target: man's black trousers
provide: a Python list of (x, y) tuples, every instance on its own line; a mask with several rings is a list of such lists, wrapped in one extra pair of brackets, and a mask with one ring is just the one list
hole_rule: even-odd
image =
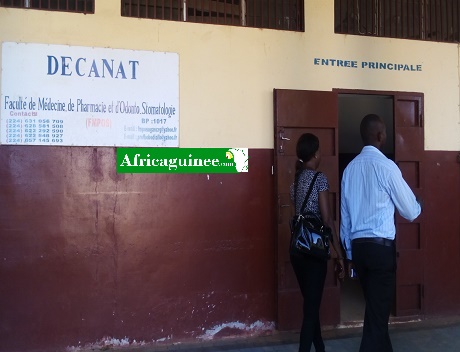
[(395, 246), (386, 246), (379, 244), (367, 242), (357, 243), (352, 241), (352, 257), (353, 263), (362, 287), (366, 303), (362, 340), (361, 341), (360, 352), (393, 352), (392, 346), (388, 331), (388, 324), (395, 294), (396, 272), (396, 255)]

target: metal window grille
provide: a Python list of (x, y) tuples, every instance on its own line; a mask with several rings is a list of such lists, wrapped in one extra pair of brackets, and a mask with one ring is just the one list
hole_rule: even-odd
[(335, 33), (409, 39), (456, 43), (460, 43), (460, 0), (335, 0)]
[(94, 6), (95, 0), (0, 0), (0, 7), (5, 7), (26, 8), (42, 10), (49, 10), (69, 12), (88, 13), (94, 13)]
[(122, 16), (128, 17), (145, 18), (203, 23), (276, 29), (295, 31), (304, 31), (304, 0), (122, 0)]

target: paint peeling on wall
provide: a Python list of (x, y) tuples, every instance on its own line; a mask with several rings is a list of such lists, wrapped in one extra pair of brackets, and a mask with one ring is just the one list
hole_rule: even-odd
[(164, 343), (169, 341), (173, 338), (172, 334), (162, 338), (152, 340), (151, 342), (139, 341), (125, 337), (121, 339), (110, 337), (105, 337), (98, 341), (94, 343), (89, 343), (84, 345), (78, 346), (69, 346), (66, 348), (66, 352), (82, 352), (98, 350), (108, 350), (114, 348), (140, 347), (143, 346), (153, 345), (157, 343)]
[[(238, 321), (219, 324), (207, 330), (201, 335), (196, 338), (199, 340), (211, 340), (225, 337), (246, 336), (244, 337), (272, 333), (275, 331), (275, 322), (258, 320), (251, 324), (242, 323)], [(138, 341), (126, 337), (119, 339), (112, 337), (104, 337), (100, 340), (94, 343), (88, 343), (83, 345), (73, 346), (69, 346), (66, 348), (66, 352), (84, 352), (96, 350), (106, 350), (114, 348), (129, 348), (153, 345), (160, 343), (171, 342), (173, 338), (172, 334), (165, 337), (148, 341)]]
[(259, 334), (263, 332), (271, 332), (275, 330), (275, 322), (263, 322), (259, 320), (249, 325), (239, 322), (233, 322), (225, 323), (217, 325), (212, 328), (207, 330), (204, 334), (198, 337), (198, 339), (207, 340), (212, 340), (217, 335), (226, 329), (232, 330), (232, 336), (237, 335), (234, 330), (238, 330), (242, 333), (246, 335), (254, 335)]
[(146, 341), (141, 341), (131, 340), (127, 337), (121, 338), (123, 339), (118, 339), (110, 337), (104, 337), (99, 341), (94, 343), (86, 344), (83, 346), (70, 346), (66, 348), (66, 352), (81, 352), (89, 350), (94, 350), (96, 349), (103, 350), (115, 347), (138, 347), (146, 345)]

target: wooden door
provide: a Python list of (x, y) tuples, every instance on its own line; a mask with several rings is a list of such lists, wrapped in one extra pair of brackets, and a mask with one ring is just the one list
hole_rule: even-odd
[[(396, 237), (397, 261), (395, 315), (399, 316), (423, 314), (424, 310), (424, 274), (423, 269), (424, 233), (425, 232), (423, 212), (415, 221), (410, 222), (396, 214)], [(423, 198), (423, 178), (422, 167), (424, 152), (423, 111), (423, 95), (411, 93), (406, 95), (402, 94), (394, 96), (394, 122), (395, 144), (395, 160), (401, 171), (404, 178), (415, 194)]]
[[(296, 156), (296, 143), (301, 134), (308, 132), (313, 133), (319, 137), (322, 159), (319, 169), (327, 175), (330, 186), (330, 198), (335, 221), (338, 229), (339, 206), (338, 155), (338, 104), (337, 93), (333, 92), (290, 90), (274, 89), (275, 171), (275, 183), (277, 199), (277, 307), (277, 321), (279, 330), (291, 330), (300, 328), (302, 316), (302, 299), (294, 273), (290, 263), (289, 252), (289, 241), (290, 237), (289, 220), (294, 213), (294, 208), (289, 196), (289, 188), (294, 180)], [(329, 261), (328, 270), (321, 308), (321, 324), (326, 325), (338, 324), (340, 319), (340, 292), (337, 280), (334, 274), (333, 261)]]

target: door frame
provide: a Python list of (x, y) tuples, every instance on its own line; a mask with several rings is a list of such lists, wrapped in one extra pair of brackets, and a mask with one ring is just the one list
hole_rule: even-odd
[[(424, 263), (424, 251), (426, 247), (426, 226), (422, 226), (424, 222), (422, 213), (414, 222), (419, 225), (419, 244), (421, 252), (418, 264), (418, 272), (412, 272), (411, 274), (418, 277), (420, 283), (414, 282), (403, 275), (398, 275), (398, 270), (396, 273), (396, 291), (392, 314), (396, 317), (402, 317), (402, 321), (408, 316), (419, 316), (425, 314), (424, 291), (425, 275), (423, 267)], [(394, 156), (395, 158), (394, 162), (400, 167), (397, 155), (398, 144), (396, 140), (397, 136), (396, 102), (406, 98), (419, 97), (419, 115), (422, 132), (422, 149), (421, 154), (425, 153), (423, 137), (424, 135), (424, 94), (420, 92), (384, 91), (357, 89), (349, 89), (333, 88), (332, 91), (337, 93), (337, 96), (346, 94), (361, 95), (371, 95), (388, 96), (392, 97), (393, 101)], [(420, 292), (416, 292), (420, 297), (419, 307), (406, 309), (401, 308), (407, 299), (398, 295), (398, 285), (405, 286), (403, 285), (418, 284)], [(396, 239), (397, 262), (404, 259), (404, 249), (401, 243), (401, 235), (398, 237), (398, 228), (403, 229), (400, 227), (410, 223), (404, 219), (396, 212), (395, 216), (396, 232), (397, 232)], [(418, 188), (411, 187), (415, 194), (423, 197), (424, 183), (423, 170), (423, 155), (419, 163), (418, 171), (420, 174), (420, 182)], [(404, 171), (401, 170), (404, 175)]]
[[(334, 88), (330, 91), (323, 91), (333, 93), (337, 98), (337, 105), (339, 95), (347, 94), (362, 95), (373, 95), (390, 96), (393, 100), (393, 123), (395, 131), (394, 140), (394, 145), (395, 161), (397, 164), (396, 121), (396, 117), (395, 104), (398, 99), (407, 97), (408, 101), (413, 97), (417, 97), (419, 102), (418, 107), (422, 125), (422, 136), (424, 135), (424, 128), (423, 124), (424, 114), (424, 95), (420, 92), (382, 91), (376, 90), (352, 89)], [(402, 320), (406, 319), (410, 315), (421, 315), (425, 313), (424, 296), (424, 282), (425, 282), (423, 266), (424, 251), (426, 239), (424, 234), (425, 230), (420, 230), (420, 239), (421, 259), (422, 267), (419, 275), (421, 280), (420, 287), (420, 305), (419, 309), (411, 310), (398, 309), (399, 304), (398, 299), (398, 295), (395, 295), (395, 302), (393, 312), (395, 316), (403, 316)], [(275, 196), (278, 198), (276, 178), (277, 179), (276, 163), (277, 143), (275, 142), (274, 150)], [(276, 112), (278, 107), (274, 106), (275, 125), (274, 128), (275, 141), (277, 137)], [(276, 301), (277, 325), (279, 322), (279, 302), (277, 297)], [(276, 213), (279, 217), (279, 204), (280, 200), (275, 198)], [(278, 271), (275, 275), (277, 287), (280, 285)], [(418, 195), (422, 192), (424, 187), (422, 182), (419, 188)], [(399, 259), (398, 236), (396, 240), (398, 261)], [(424, 142), (422, 137), (422, 155), (425, 153), (424, 146)], [(276, 233), (276, 240), (278, 245), (279, 234), (277, 228)], [(276, 268), (279, 268), (278, 257), (276, 255)], [(338, 225), (340, 220), (340, 208), (337, 217)], [(419, 172), (422, 173), (422, 166), (419, 162)], [(288, 89), (274, 89), (274, 100), (276, 90), (290, 90)], [(397, 233), (398, 231), (398, 222), (400, 219), (396, 218)], [(420, 222), (420, 229), (422, 229), (421, 224), (424, 220), (416, 220)], [(337, 113), (337, 124), (338, 122), (338, 111)], [(397, 273), (397, 284), (398, 282), (398, 271)], [(276, 294), (278, 297), (278, 287)], [(340, 307), (338, 313), (340, 316)], [(414, 283), (408, 282), (409, 285)]]

